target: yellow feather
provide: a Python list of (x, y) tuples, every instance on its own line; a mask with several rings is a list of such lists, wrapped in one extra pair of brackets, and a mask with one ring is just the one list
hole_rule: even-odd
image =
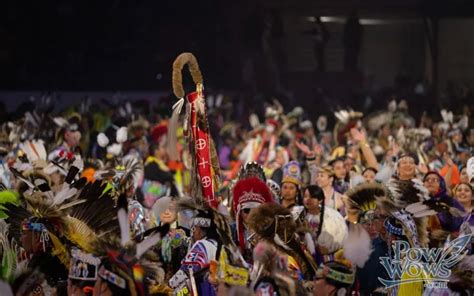
[(93, 250), (93, 244), (97, 241), (98, 237), (96, 233), (84, 222), (76, 218), (68, 216), (66, 220), (66, 229), (65, 234), (68, 239), (79, 246), (83, 251), (91, 253)]
[(69, 268), (69, 256), (68, 252), (66, 248), (61, 242), (57, 236), (50, 232), (48, 232), (51, 241), (53, 245), (52, 255), (57, 257), (65, 267)]

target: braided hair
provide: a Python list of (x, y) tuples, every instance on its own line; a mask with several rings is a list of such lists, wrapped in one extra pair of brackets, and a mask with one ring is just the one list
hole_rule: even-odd
[(319, 200), (320, 202), (320, 209), (321, 207), (319, 221), (320, 221), (316, 235), (316, 239), (318, 238), (320, 234), (321, 234), (324, 217), (325, 201), (324, 190), (323, 192), (322, 188), (317, 185), (310, 185), (305, 189), (308, 191), (311, 198), (315, 198)]

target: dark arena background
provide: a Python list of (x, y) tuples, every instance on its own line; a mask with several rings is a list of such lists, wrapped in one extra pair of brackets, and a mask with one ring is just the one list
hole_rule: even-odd
[(474, 0), (5, 0), (0, 5), (0, 262), (0, 296), (235, 296), (384, 296), (473, 296), (474, 287)]

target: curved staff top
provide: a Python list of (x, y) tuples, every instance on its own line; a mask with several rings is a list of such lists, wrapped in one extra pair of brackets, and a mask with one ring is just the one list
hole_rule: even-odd
[[(169, 124), (170, 138), (169, 143), (176, 143), (176, 129), (178, 122), (180, 112), (185, 102), (184, 98), (185, 94), (182, 83), (182, 70), (184, 65), (188, 65), (189, 70), (196, 87), (196, 91), (191, 93), (186, 96), (187, 103), (185, 120), (184, 125), (184, 133), (186, 136), (192, 160), (191, 184), (192, 196), (198, 198), (202, 197), (212, 208), (217, 208), (218, 201), (214, 194), (218, 188), (218, 176), (220, 171), (214, 144), (210, 135), (205, 106), (205, 99), (203, 91), (203, 78), (196, 59), (194, 55), (190, 53), (181, 53), (175, 60), (173, 64), (173, 74), (172, 78), (174, 94), (180, 99), (173, 107), (173, 114)], [(175, 144), (174, 147), (173, 153), (173, 147), (169, 146), (170, 155), (171, 159), (177, 159)]]

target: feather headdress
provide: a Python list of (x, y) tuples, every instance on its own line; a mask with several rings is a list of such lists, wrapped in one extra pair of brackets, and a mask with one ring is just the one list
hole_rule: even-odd
[(190, 221), (187, 223), (181, 221), (180, 225), (187, 225), (190, 229), (201, 218), (205, 218), (201, 220), (206, 223), (205, 224), (210, 226), (205, 226), (216, 232), (217, 236), (217, 239), (225, 245), (234, 246), (235, 245), (232, 239), (232, 235), (228, 220), (228, 217), (225, 216), (209, 206), (206, 202), (203, 201), (199, 202), (194, 199), (186, 198), (182, 198), (177, 200), (176, 207), (177, 207), (177, 211), (182, 213), (181, 217), (187, 217)]
[(103, 280), (119, 289), (125, 290), (134, 295), (147, 295), (148, 286), (154, 282), (157, 276), (158, 270), (158, 262), (153, 263), (147, 260), (147, 252), (154, 246), (165, 236), (169, 229), (169, 224), (154, 228), (145, 239), (138, 243), (134, 241), (130, 234), (130, 226), (128, 216), (124, 208), (119, 208), (117, 214), (118, 224), (120, 228), (120, 236), (116, 236), (110, 235), (105, 238), (97, 240), (92, 248), (92, 253), (101, 258), (101, 265), (98, 272), (98, 276)]
[(307, 278), (311, 278), (316, 273), (317, 267), (313, 259), (310, 254), (302, 249), (297, 237), (295, 233), (296, 229), (296, 223), (291, 212), (287, 209), (277, 204), (269, 203), (265, 203), (252, 210), (248, 219), (248, 226), (250, 230), (255, 232), (256, 236), (262, 240), (271, 244), (279, 250), (279, 251), (287, 254), (293, 258), (301, 269), (301, 273)]
[[(347, 199), (346, 200), (347, 210), (357, 212), (357, 222), (362, 224), (367, 222), (371, 222), (375, 217), (375, 212), (377, 207), (376, 200), (378, 198), (386, 196), (387, 193), (384, 186), (380, 184), (375, 183), (373, 184), (362, 184), (355, 187), (346, 192)], [(368, 259), (372, 251), (372, 249), (370, 237), (366, 230), (359, 224), (350, 224), (348, 228), (348, 236), (344, 243), (344, 256), (354, 264), (359, 267), (363, 267)]]
[(128, 156), (123, 158), (118, 158), (114, 159), (114, 164), (108, 167), (101, 170), (96, 171), (94, 175), (94, 179), (106, 181), (110, 183), (113, 188), (113, 195), (116, 202), (120, 194), (125, 193), (138, 187), (138, 184), (141, 180), (143, 176), (144, 172), (142, 161), (133, 155)]
[(345, 138), (346, 134), (350, 131), (350, 129), (358, 125), (359, 120), (363, 117), (363, 113), (350, 110), (341, 110), (334, 113), (334, 114), (338, 121), (335, 126), (334, 131), (335, 142), (339, 145), (345, 145)]
[(362, 184), (355, 187), (346, 192), (347, 200), (347, 210), (354, 210), (358, 215), (358, 222), (364, 223), (372, 220), (374, 215), (374, 212), (377, 206), (376, 203), (376, 198), (386, 196), (387, 194), (385, 187), (383, 185), (376, 183), (371, 184), (365, 183), (367, 184)]
[(240, 180), (248, 178), (254, 177), (258, 178), (264, 182), (266, 182), (266, 178), (264, 170), (262, 166), (256, 162), (249, 162), (244, 165), (241, 166), (238, 176), (239, 181)]
[(385, 184), (388, 190), (388, 196), (393, 202), (395, 206), (399, 208), (403, 208), (410, 204), (430, 199), (429, 193), (421, 181), (417, 179), (405, 180), (401, 180), (397, 178), (392, 178)]
[(386, 197), (376, 199), (378, 206), (392, 217), (385, 220), (385, 226), (389, 233), (399, 237), (405, 236), (408, 239), (412, 246), (418, 247), (422, 247), (426, 246), (428, 242), (427, 223), (426, 217), (442, 212), (448, 212), (455, 216), (460, 216), (461, 212), (455, 208), (448, 205), (438, 200), (422, 199), (420, 201), (408, 204), (404, 208), (400, 208), (394, 201)]

